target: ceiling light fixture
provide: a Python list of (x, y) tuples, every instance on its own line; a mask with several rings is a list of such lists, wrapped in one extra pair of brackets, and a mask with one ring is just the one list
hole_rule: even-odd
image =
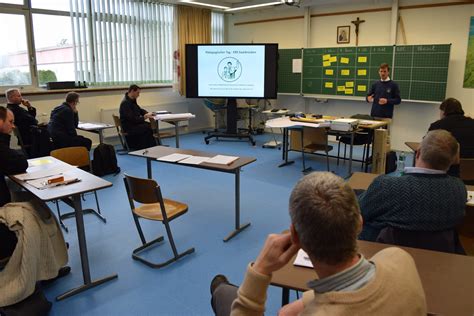
[(230, 8), (225, 10), (225, 12), (230, 12), (247, 9), (262, 7), (269, 6), (278, 5), (284, 3), (281, 1), (274, 1), (272, 2), (267, 3), (252, 5), (244, 6), (240, 7)]
[(200, 6), (204, 6), (216, 8), (226, 10), (230, 9), (231, 8), (227, 6), (223, 6), (206, 3), (189, 0), (180, 0), (180, 2), (184, 3), (200, 5)]

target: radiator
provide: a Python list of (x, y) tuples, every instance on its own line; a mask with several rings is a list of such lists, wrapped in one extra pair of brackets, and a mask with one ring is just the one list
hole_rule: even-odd
[[(164, 110), (168, 111), (172, 113), (185, 113), (189, 112), (188, 102), (178, 101), (180, 102), (172, 102), (146, 106), (140, 106), (149, 112), (156, 111)], [(112, 115), (114, 114), (119, 115), (119, 108), (110, 108), (108, 109), (100, 109), (100, 118), (101, 122), (110, 124), (114, 125), (114, 123)], [(116, 129), (104, 129), (104, 136), (107, 137), (116, 136), (117, 134)], [(165, 122), (160, 122), (159, 125), (160, 130), (174, 129), (174, 126)], [(182, 127), (188, 126), (188, 121), (181, 121), (179, 126)]]

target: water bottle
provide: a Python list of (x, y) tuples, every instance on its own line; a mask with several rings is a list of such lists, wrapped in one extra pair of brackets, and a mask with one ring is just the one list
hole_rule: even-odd
[(397, 168), (397, 172), (401, 174), (403, 174), (405, 166), (405, 151), (404, 153), (403, 151), (399, 153)]

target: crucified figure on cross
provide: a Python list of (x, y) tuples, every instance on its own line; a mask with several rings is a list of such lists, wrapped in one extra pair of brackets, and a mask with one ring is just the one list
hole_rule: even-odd
[(357, 19), (353, 21), (351, 21), (355, 26), (356, 42), (356, 46), (358, 46), (359, 27), (360, 24), (365, 22), (365, 20), (360, 20), (358, 16)]

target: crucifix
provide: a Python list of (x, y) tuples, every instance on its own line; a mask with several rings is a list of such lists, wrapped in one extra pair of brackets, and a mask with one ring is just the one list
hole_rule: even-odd
[(356, 42), (356, 46), (358, 46), (359, 27), (360, 24), (365, 22), (365, 20), (360, 20), (358, 16), (357, 19), (353, 21), (351, 21), (355, 26)]

